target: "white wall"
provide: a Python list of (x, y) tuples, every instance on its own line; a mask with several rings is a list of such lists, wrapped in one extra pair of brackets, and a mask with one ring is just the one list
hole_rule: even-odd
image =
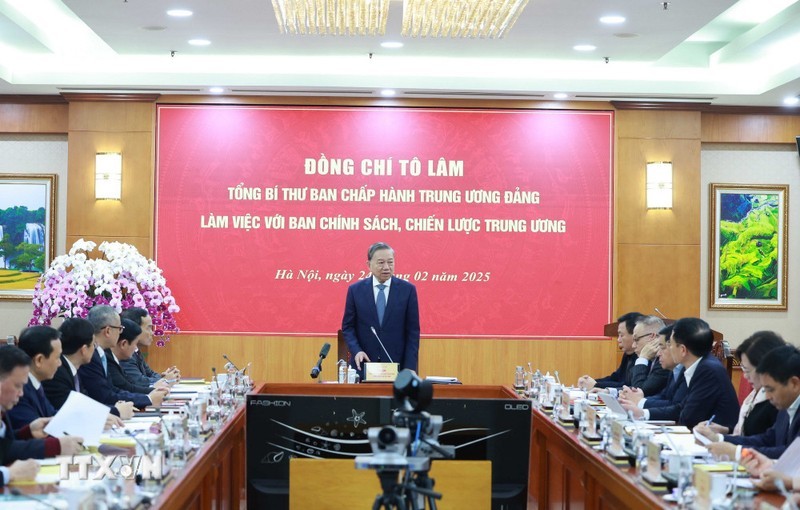
[[(67, 168), (68, 145), (66, 135), (46, 135), (2, 134), (0, 138), (0, 174), (57, 174), (57, 181), (55, 251), (57, 255), (65, 252), (66, 234)], [(32, 313), (31, 301), (17, 301), (1, 300), (0, 305), (0, 339), (10, 334), (17, 335), (27, 325)]]
[[(773, 330), (779, 333), (789, 342), (800, 345), (800, 257), (800, 159), (795, 145), (779, 144), (774, 145), (760, 144), (703, 144), (701, 155), (701, 301), (701, 317), (722, 334), (734, 347), (757, 330)], [(732, 311), (710, 310), (708, 306), (709, 284), (709, 183), (762, 184), (789, 184), (788, 261), (788, 311)]]

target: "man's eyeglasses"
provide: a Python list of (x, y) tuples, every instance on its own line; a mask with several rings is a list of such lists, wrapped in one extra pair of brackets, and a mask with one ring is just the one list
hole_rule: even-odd
[(653, 333), (647, 333), (649, 334), (645, 334), (638, 336), (634, 337), (633, 340), (635, 342), (640, 340), (641, 339), (654, 336), (653, 335)]
[(118, 329), (120, 332), (120, 333), (126, 328), (123, 326), (108, 325), (107, 327), (114, 328), (114, 329)]

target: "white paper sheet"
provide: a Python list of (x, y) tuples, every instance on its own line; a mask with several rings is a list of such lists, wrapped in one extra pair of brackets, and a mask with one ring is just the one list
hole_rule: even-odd
[(63, 406), (46, 426), (44, 431), (50, 435), (59, 438), (69, 435), (82, 437), (84, 446), (98, 446), (101, 435), (110, 411), (108, 406), (102, 404), (80, 393), (72, 391)]
[(794, 477), (796, 476), (800, 476), (800, 438), (796, 438), (773, 465), (772, 469), (782, 474)]

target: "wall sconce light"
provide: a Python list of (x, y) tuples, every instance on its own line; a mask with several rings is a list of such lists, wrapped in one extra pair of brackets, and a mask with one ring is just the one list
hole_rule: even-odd
[(107, 199), (116, 200), (121, 200), (122, 157), (121, 153), (96, 153), (96, 165), (95, 196), (97, 200)]
[(671, 209), (673, 205), (673, 191), (672, 162), (648, 162), (646, 165), (646, 203), (648, 209)]

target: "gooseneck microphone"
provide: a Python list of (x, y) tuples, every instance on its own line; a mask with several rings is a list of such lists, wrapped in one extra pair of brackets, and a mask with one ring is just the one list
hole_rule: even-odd
[(376, 331), (374, 327), (371, 326), (370, 328), (373, 334), (378, 341), (381, 347), (389, 360), (389, 362), (394, 363), (393, 359), (392, 359), (381, 340)]
[(322, 346), (317, 363), (315, 365), (311, 370), (310, 374), (311, 378), (316, 379), (321, 371), (322, 367), (321, 368), (322, 362), (327, 356), (332, 345), (326, 342)]
[(226, 354), (222, 354), (222, 356), (231, 366), (234, 370), (239, 371), (238, 367), (234, 364)]

